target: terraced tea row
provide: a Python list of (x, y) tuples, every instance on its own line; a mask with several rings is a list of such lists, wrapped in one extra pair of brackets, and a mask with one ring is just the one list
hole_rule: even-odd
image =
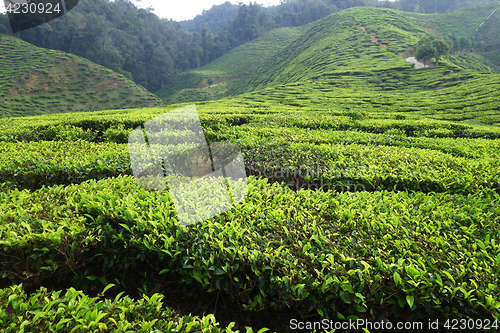
[[(60, 283), (70, 277), (74, 286), (98, 287), (100, 278), (105, 284), (117, 280), (124, 284), (145, 283), (161, 291), (163, 273), (176, 272), (192, 283), (196, 281), (208, 291), (220, 290), (235, 297), (242, 307), (254, 310), (292, 306), (303, 315), (319, 314), (338, 319), (354, 314), (366, 318), (377, 318), (382, 314), (416, 319), (431, 315), (436, 318), (454, 314), (476, 318), (499, 317), (498, 290), (496, 286), (500, 256), (498, 240), (499, 195), (489, 190), (470, 196), (399, 192), (367, 192), (339, 194), (317, 191), (291, 191), (285, 187), (250, 178), (248, 195), (244, 202), (224, 214), (188, 228), (177, 225), (172, 202), (167, 191), (152, 192), (136, 187), (132, 177), (118, 178), (47, 188), (33, 192), (13, 190), (1, 193), (2, 227), (2, 272), (15, 282), (44, 281), (59, 278)], [(90, 282), (87, 276), (100, 277)]]
[(476, 74), (453, 67), (441, 67), (422, 70), (407, 70), (402, 72), (388, 71), (374, 75), (351, 76), (339, 75), (322, 75), (314, 80), (279, 86), (261, 90), (257, 93), (242, 95), (239, 99), (250, 100), (263, 105), (286, 105), (302, 109), (319, 110), (332, 110), (359, 113), (359, 118), (378, 118), (395, 117), (417, 119), (419, 114), (434, 119), (458, 121), (469, 123), (496, 124), (500, 121), (498, 116), (500, 93), (500, 75)]
[[(218, 138), (235, 142), (241, 147), (248, 173), (258, 176), (264, 176), (275, 181), (289, 183), (294, 190), (304, 186), (335, 189), (350, 184), (361, 190), (373, 191), (387, 189), (430, 192), (474, 193), (487, 188), (496, 189), (500, 187), (500, 165), (498, 157), (498, 141), (484, 140), (468, 140), (434, 139), (422, 137), (408, 138), (402, 134), (389, 131), (385, 134), (369, 135), (357, 132), (341, 132), (318, 130), (308, 132), (292, 130), (295, 124), (288, 122), (292, 129), (261, 128), (245, 126), (241, 129), (218, 133)], [(3, 143), (0, 147), (1, 180), (5, 186), (33, 189), (59, 184), (79, 183), (86, 180), (132, 174), (127, 144), (105, 143), (100, 144), (79, 140), (77, 141), (49, 141), (18, 143)], [(122, 130), (118, 137), (128, 139), (128, 131)]]
[[(262, 328), (262, 315), (272, 316), (271, 325), (286, 324), (290, 315), (313, 321), (356, 319), (403, 321), (455, 318), (500, 320), (500, 296), (497, 283), (500, 272), (500, 158), (500, 78), (474, 55), (446, 56), (438, 66), (417, 70), (403, 60), (427, 30), (408, 17), (420, 17), (386, 9), (350, 8), (317, 22), (298, 39), (263, 65), (253, 78), (247, 77), (211, 88), (228, 94), (247, 93), (215, 102), (201, 102), (196, 105), (207, 142), (229, 142), (241, 148), (248, 177), (248, 194), (241, 203), (190, 227), (181, 226), (183, 212), (178, 210), (175, 193), (162, 189), (150, 190), (138, 186), (132, 175), (128, 142), (131, 131), (148, 121), (155, 122), (159, 131), (147, 136), (149, 154), (136, 154), (137, 159), (162, 156), (164, 172), (178, 152), (194, 142), (197, 120), (177, 115), (178, 129), (158, 116), (184, 105), (143, 109), (106, 111), (0, 119), (0, 273), (0, 303), (9, 304), (9, 312), (0, 312), (4, 327), (41, 319), (29, 311), (44, 311), (60, 301), (69, 311), (42, 315), (63, 325), (107, 325), (114, 328), (122, 306), (135, 306), (151, 327), (166, 327), (191, 311), (188, 305), (182, 315), (159, 316), (159, 294), (192, 295), (199, 314), (210, 313), (239, 323), (226, 330), (243, 329), (248, 316), (260, 316), (251, 326)], [(19, 288), (12, 290), (9, 286), (22, 282), (24, 290), (46, 295), (38, 286), (81, 289), (94, 297), (110, 283), (116, 284), (107, 293), (108, 297), (125, 291), (130, 297), (149, 295), (150, 301), (98, 301), (71, 290), (65, 299), (55, 295), (48, 306), (41, 297), (29, 304)], [(224, 202), (213, 188), (199, 177), (183, 187), (185, 207), (196, 216), (205, 214), (204, 202), (221, 208)], [(209, 317), (191, 320), (193, 328), (217, 332), (216, 323)], [(219, 296), (230, 304), (225, 309), (240, 309), (240, 315), (215, 313)], [(176, 139), (182, 147), (152, 143), (160, 136)], [(167, 179), (166, 188), (174, 186), (185, 174)], [(85, 304), (73, 313), (73, 298)], [(215, 306), (202, 296), (214, 292)], [(224, 62), (207, 71), (211, 78)], [(132, 327), (139, 322), (136, 316), (127, 319)], [(243, 68), (227, 68), (226, 73), (235, 73)]]

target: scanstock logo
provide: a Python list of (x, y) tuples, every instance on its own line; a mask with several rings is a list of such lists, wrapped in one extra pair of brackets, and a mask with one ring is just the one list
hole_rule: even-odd
[(4, 0), (5, 7), (12, 29), (14, 33), (29, 29), (50, 21), (63, 15), (72, 9), (78, 4), (79, 0)]
[(235, 144), (226, 142), (215, 142), (207, 143), (195, 105), (174, 110), (156, 117), (133, 130), (129, 137), (129, 150), (132, 170), (137, 186), (151, 190), (168, 190), (174, 203), (176, 213), (181, 225), (190, 225), (205, 220), (229, 210), (243, 200), (248, 192), (244, 161), (239, 146)]

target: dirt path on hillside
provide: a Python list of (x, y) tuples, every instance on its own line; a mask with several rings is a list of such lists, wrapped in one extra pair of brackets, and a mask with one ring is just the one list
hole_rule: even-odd
[(216, 86), (221, 83), (238, 79), (242, 78), (246, 75), (242, 75), (240, 76), (225, 78), (217, 78), (213, 79), (214, 83), (210, 85), (207, 84), (209, 83), (204, 82), (197, 86), (196, 88), (200, 89), (203, 88), (211, 88)]
[[(415, 64), (414, 68), (417, 69), (428, 67), (430, 67), (421, 62), (420, 62), (414, 57), (409, 57), (404, 60), (406, 61)], [(378, 43), (378, 39), (374, 36), (373, 35), (368, 33), (365, 27), (360, 27), (364, 33), (365, 33), (371, 37), (371, 41), (378, 44), (379, 46), (383, 48), (387, 48), (387, 45)]]
[(368, 33), (365, 27), (361, 27), (362, 31), (371, 37), (371, 41), (378, 44), (379, 46), (383, 48), (387, 48), (387, 45), (386, 44), (382, 44), (378, 42), (378, 39), (374, 36)]

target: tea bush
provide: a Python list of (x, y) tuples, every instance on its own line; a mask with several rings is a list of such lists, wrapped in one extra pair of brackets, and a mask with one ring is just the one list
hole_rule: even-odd
[[(142, 299), (135, 301), (126, 295), (122, 297), (122, 293), (116, 296), (114, 300), (108, 299), (101, 300), (97, 297), (89, 297), (82, 292), (70, 287), (63, 295), (61, 291), (54, 291), (50, 292), (45, 288), (41, 288), (35, 293), (28, 296), (19, 285), (13, 287), (0, 290), (0, 307), (2, 311), (0, 315), (0, 326), (4, 332), (67, 332), (71, 330), (78, 330), (84, 332), (104, 331), (111, 332), (149, 332), (153, 331), (170, 332), (209, 332), (213, 333), (226, 332), (240, 332), (231, 330), (232, 324), (225, 329), (220, 328), (213, 315), (208, 315), (204, 317), (188, 316), (182, 317), (171, 310), (162, 306), (163, 295), (155, 294), (150, 297), (145, 295)], [(253, 329), (247, 328), (246, 333), (252, 333)], [(114, 285), (109, 285), (106, 289)]]

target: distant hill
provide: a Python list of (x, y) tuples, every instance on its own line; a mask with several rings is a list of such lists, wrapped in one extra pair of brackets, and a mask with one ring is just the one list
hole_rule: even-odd
[(420, 37), (425, 35), (425, 31), (408, 21), (396, 10), (368, 7), (356, 7), (336, 13), (318, 21), (305, 33), (271, 59), (267, 60), (259, 70), (253, 74), (242, 91), (250, 91), (263, 86), (290, 83), (312, 78), (328, 73), (350, 73), (354, 74), (362, 72), (379, 71), (395, 68), (403, 69), (412, 67), (399, 55), (417, 43)]
[(123, 76), (101, 66), (79, 57), (62, 52), (40, 48), (16, 38), (0, 34), (0, 98), (0, 116), (22, 116), (52, 113), (79, 111), (84, 111), (155, 106), (160, 104), (159, 99), (155, 96)]
[(202, 67), (179, 74), (172, 79), (170, 85), (156, 92), (156, 95), (160, 97), (165, 103), (175, 103), (195, 101), (201, 101), (217, 99), (227, 96), (232, 95), (232, 91), (241, 81), (241, 79), (257, 70), (262, 63), (271, 58), (280, 50), (288, 45), (297, 38), (309, 27), (305, 26), (293, 28), (282, 28), (276, 29), (257, 39), (247, 43), (234, 49), (228, 53)]
[[(472, 39), (476, 30), (483, 21), (487, 19), (491, 12), (496, 9), (500, 9), (500, 1), (494, 1), (480, 4), (452, 12), (447, 14), (439, 15), (429, 15), (410, 13), (403, 13), (412, 23), (424, 28), (434, 34), (440, 35), (444, 37), (449, 36), (454, 36), (457, 38), (464, 37)], [(493, 26), (483, 25), (479, 31), (485, 33), (494, 28)], [(490, 45), (500, 44), (500, 38), (495, 40), (490, 40)], [(478, 40), (481, 40), (481, 35), (477, 35)], [(491, 20), (493, 20), (498, 15), (494, 15)], [(499, 31), (496, 31), (498, 37)]]
[[(356, 75), (373, 71), (379, 72), (394, 69), (403, 70), (412, 66), (403, 59), (413, 54), (418, 40), (427, 34), (440, 35), (438, 31), (427, 27), (439, 25), (435, 22), (461, 18), (462, 11), (441, 16), (421, 14), (410, 14), (390, 9), (367, 7), (356, 7), (336, 13), (318, 21), (305, 33), (271, 59), (269, 59), (239, 87), (239, 93), (248, 92), (264, 86), (291, 83), (307, 79), (317, 78), (323, 75), (332, 73)], [(471, 55), (450, 56), (445, 56), (445, 63), (485, 73), (493, 72), (481, 58)], [(493, 3), (476, 5), (467, 10), (477, 13), (476, 18), (461, 24), (475, 28), (490, 14)], [(473, 35), (476, 28), (472, 30)], [(457, 20), (456, 25), (460, 25)]]
[[(182, 73), (173, 78), (172, 84), (155, 93), (166, 103), (174, 103), (211, 100), (253, 91), (257, 89), (312, 79), (317, 79), (325, 75), (362, 75), (392, 70), (404, 71), (414, 66), (403, 59), (415, 53), (417, 41), (426, 35), (443, 36), (447, 38), (452, 34), (459, 40), (462, 36), (473, 36), (475, 30), (488, 16), (497, 3), (486, 3), (467, 8), (473, 15), (467, 20), (463, 10), (444, 15), (414, 14), (386, 8), (362, 7), (351, 8), (334, 14), (304, 27), (302, 33), (292, 30), (278, 29), (252, 42), (245, 44), (201, 68)], [(443, 57), (442, 64), (451, 68), (466, 69), (482, 73), (493, 73), (497, 72), (488, 60), (477, 54), (471, 54), (465, 51)], [(454, 24), (459, 26), (460, 19), (464, 21), (456, 31), (446, 31)], [(486, 33), (495, 27), (484, 24), (482, 28)], [(492, 60), (499, 57), (495, 54), (491, 53)]]
[[(491, 52), (500, 51), (500, 1), (494, 1), (481, 4), (458, 10), (447, 14), (436, 16), (409, 13), (405, 13), (412, 23), (417, 25), (435, 35), (441, 36), (448, 40), (457, 53), (468, 53), (474, 50), (474, 52), (484, 56), (498, 67), (500, 67), (500, 60), (497, 55), (489, 53)], [(464, 40), (469, 42), (465, 45), (460, 45)], [(497, 10), (493, 15), (490, 14)]]
[[(201, 70), (182, 74), (176, 77), (179, 86), (190, 78), (198, 88), (180, 89), (162, 97), (165, 102), (170, 103), (215, 99), (227, 96), (241, 95), (221, 102), (216, 108), (224, 109), (223, 104), (240, 103), (262, 109), (271, 109), (285, 107), (290, 110), (315, 109), (330, 109), (358, 120), (365, 119), (367, 113), (372, 112), (381, 118), (396, 117), (403, 119), (423, 116), (428, 118), (486, 126), (499, 126), (498, 106), (500, 78), (477, 54), (465, 53), (444, 56), (439, 66), (418, 70), (404, 60), (415, 52), (417, 42), (426, 35), (440, 35), (436, 31), (426, 28), (422, 22), (440, 18), (435, 15), (409, 15), (398, 10), (368, 7), (356, 7), (333, 14), (310, 25), (307, 30), (271, 56), (262, 57), (262, 64), (248, 72), (244, 77), (219, 84), (212, 88), (201, 88), (208, 84), (206, 80), (210, 78), (216, 82), (244, 73), (236, 66), (231, 66), (238, 57), (234, 52), (234, 57), (225, 56), (205, 66)], [(266, 44), (272, 41), (275, 35), (267, 34)], [(248, 50), (252, 42), (242, 46), (237, 50)], [(250, 63), (251, 57), (246, 59)]]

